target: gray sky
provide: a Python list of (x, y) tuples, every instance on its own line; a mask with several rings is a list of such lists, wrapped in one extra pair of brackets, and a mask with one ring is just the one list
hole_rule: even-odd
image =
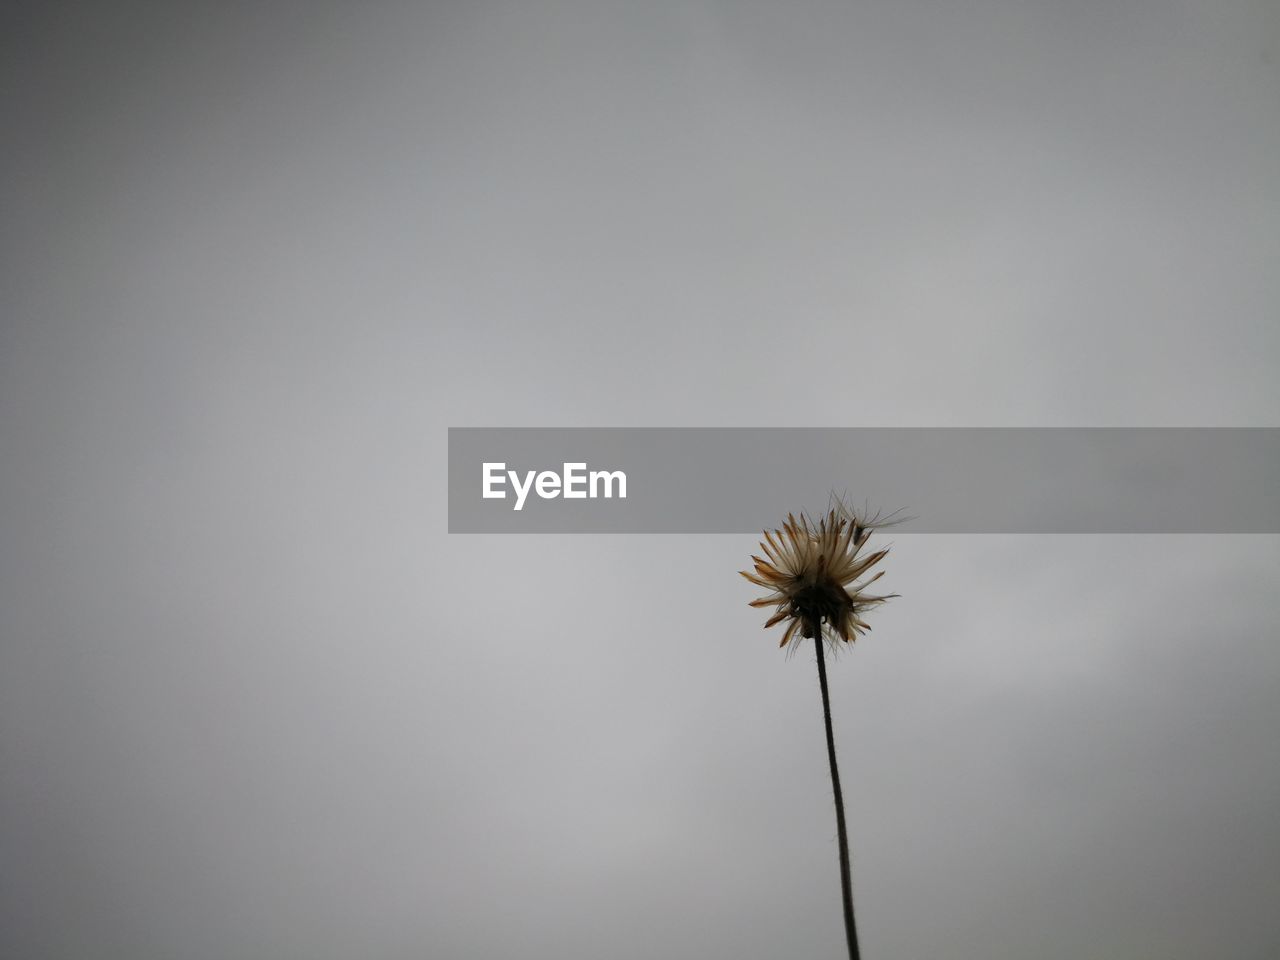
[[(444, 452), (447, 426), (1279, 426), (1280, 14), (1267, 2), (965, 3), (219, 4), (8, 5), (0, 17), (0, 951), (15, 958), (818, 957), (842, 950), (834, 832), (813, 656), (779, 654), (740, 577), (752, 537), (448, 537)], [(863, 951), (872, 958), (1272, 958), (1280, 947), (1278, 537), (900, 537), (881, 581), (904, 596), (875, 613), (874, 632), (832, 668)], [(894, 491), (857, 492), (894, 507)]]

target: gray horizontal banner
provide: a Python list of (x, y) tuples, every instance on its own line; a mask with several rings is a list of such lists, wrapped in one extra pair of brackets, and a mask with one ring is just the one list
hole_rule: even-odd
[(911, 516), (898, 530), (926, 533), (1280, 533), (1280, 428), (449, 428), (449, 532), (454, 533), (750, 533), (777, 526), (788, 512), (824, 510), (833, 491), (858, 507)]

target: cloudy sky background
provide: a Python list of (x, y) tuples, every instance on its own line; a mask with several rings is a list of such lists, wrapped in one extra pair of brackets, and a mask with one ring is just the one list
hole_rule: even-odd
[[(842, 946), (833, 820), (813, 656), (783, 658), (739, 577), (753, 537), (448, 537), (444, 449), (448, 426), (1276, 426), (1280, 400), (1280, 13), (1268, 2), (968, 3), (7, 4), (0, 19), (0, 824), (0, 954), (17, 958), (838, 957)], [(873, 634), (832, 668), (835, 719), (850, 819), (863, 950), (872, 958), (1271, 958), (1280, 946), (1279, 537), (897, 536), (884, 583), (904, 596), (876, 614)], [(892, 508), (894, 491), (857, 491)]]

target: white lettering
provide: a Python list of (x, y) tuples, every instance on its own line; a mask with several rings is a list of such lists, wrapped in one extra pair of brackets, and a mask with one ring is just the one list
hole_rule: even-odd
[(591, 471), (590, 476), (590, 495), (593, 499), (599, 496), (596, 485), (598, 480), (604, 480), (604, 497), (610, 499), (613, 495), (612, 490), (614, 480), (618, 482), (618, 498), (626, 499), (626, 477), (624, 472), (620, 471)]
[(494, 490), (494, 485), (505, 483), (504, 471), (506, 466), (505, 462), (484, 462), (483, 467), (483, 498), (506, 498), (505, 490)]
[(534, 482), (535, 471), (527, 471), (525, 482), (522, 487), (518, 474), (514, 471), (507, 471), (510, 477), (517, 496), (516, 502), (514, 508), (517, 511), (522, 510), (527, 495)]
[[(586, 485), (587, 478), (585, 474), (586, 464), (582, 462), (565, 462), (564, 466), (563, 487), (563, 498), (568, 499), (582, 499), (588, 496)], [(580, 488), (574, 486), (581, 483)]]
[(559, 495), (561, 480), (560, 476), (553, 471), (547, 471), (539, 472), (536, 482), (536, 489), (539, 496), (544, 499), (554, 499)]
[(506, 462), (484, 462), (482, 466), (482, 496), (486, 499), (505, 499), (507, 495), (505, 485), (509, 482), (515, 493), (513, 509), (521, 512), (530, 492), (535, 490), (540, 499), (555, 499), (562, 496), (566, 499), (627, 498), (626, 474), (622, 471), (588, 471), (586, 462), (564, 462), (562, 472), (551, 470), (531, 470), (521, 473), (515, 470), (507, 470)]

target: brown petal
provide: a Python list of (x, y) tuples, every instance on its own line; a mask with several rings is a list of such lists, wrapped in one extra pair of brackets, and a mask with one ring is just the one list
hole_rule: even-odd
[(799, 620), (793, 620), (788, 626), (782, 637), (779, 647), (785, 647), (791, 639), (799, 624)]
[(770, 564), (760, 558), (753, 555), (751, 558), (755, 564), (756, 571), (762, 575), (769, 576), (773, 576), (781, 580), (786, 576)]
[(785, 607), (768, 619), (764, 625), (766, 629), (786, 618), (790, 615), (789, 609)]
[(887, 548), (870, 555), (857, 564), (855, 566), (849, 577), (844, 578), (847, 580), (859, 576), (868, 569), (887, 555), (888, 551)]

